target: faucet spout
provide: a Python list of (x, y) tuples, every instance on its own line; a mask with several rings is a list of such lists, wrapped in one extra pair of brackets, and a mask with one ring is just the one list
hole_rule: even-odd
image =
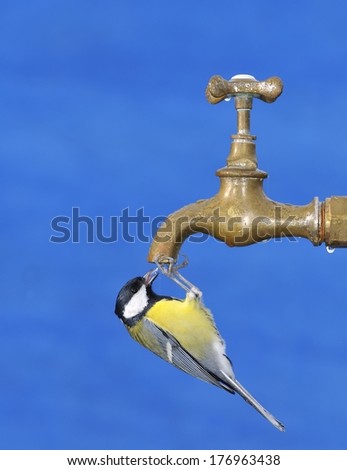
[(157, 259), (171, 258), (176, 259), (183, 243), (190, 235), (200, 232), (211, 236), (231, 247), (239, 247), (246, 246), (273, 238), (294, 238), (301, 237), (309, 239), (314, 245), (318, 245), (322, 242), (321, 233), (321, 219), (322, 205), (316, 197), (309, 204), (300, 206), (279, 203), (271, 200), (264, 194), (261, 179), (255, 178), (224, 176), (221, 180), (220, 191), (210, 199), (201, 200), (186, 206), (168, 216), (156, 233), (149, 252), (148, 259), (151, 263)]

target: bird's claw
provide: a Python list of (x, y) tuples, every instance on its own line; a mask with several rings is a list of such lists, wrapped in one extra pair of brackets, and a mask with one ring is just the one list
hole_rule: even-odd
[(202, 292), (194, 285), (179, 273), (178, 271), (188, 265), (188, 259), (185, 255), (183, 260), (181, 264), (177, 264), (176, 260), (170, 257), (159, 257), (154, 261), (160, 271), (169, 278), (186, 291), (189, 298), (202, 298)]

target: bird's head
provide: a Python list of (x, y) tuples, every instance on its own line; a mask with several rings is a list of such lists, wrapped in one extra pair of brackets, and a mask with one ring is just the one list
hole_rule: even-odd
[(143, 276), (136, 277), (128, 281), (121, 289), (117, 297), (115, 308), (115, 313), (126, 325), (130, 326), (137, 322), (146, 312), (153, 302), (155, 295), (152, 290), (152, 284), (158, 275), (159, 273), (157, 268), (148, 272)]

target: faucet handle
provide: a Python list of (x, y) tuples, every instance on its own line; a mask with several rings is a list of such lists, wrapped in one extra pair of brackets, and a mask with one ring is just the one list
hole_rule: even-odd
[(206, 88), (206, 99), (212, 104), (216, 104), (228, 98), (242, 96), (240, 97), (257, 98), (268, 103), (274, 102), (281, 94), (283, 90), (283, 81), (278, 77), (271, 77), (263, 81), (258, 81), (253, 77), (254, 76), (243, 74), (233, 76), (230, 80), (226, 80), (218, 75), (212, 76)]

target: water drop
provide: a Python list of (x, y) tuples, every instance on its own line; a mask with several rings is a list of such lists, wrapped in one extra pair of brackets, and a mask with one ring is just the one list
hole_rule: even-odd
[(231, 96), (227, 96), (224, 100), (224, 101), (229, 102), (231, 100)]
[(328, 246), (326, 246), (326, 249), (329, 254), (330, 254), (334, 253), (335, 249), (335, 248)]

